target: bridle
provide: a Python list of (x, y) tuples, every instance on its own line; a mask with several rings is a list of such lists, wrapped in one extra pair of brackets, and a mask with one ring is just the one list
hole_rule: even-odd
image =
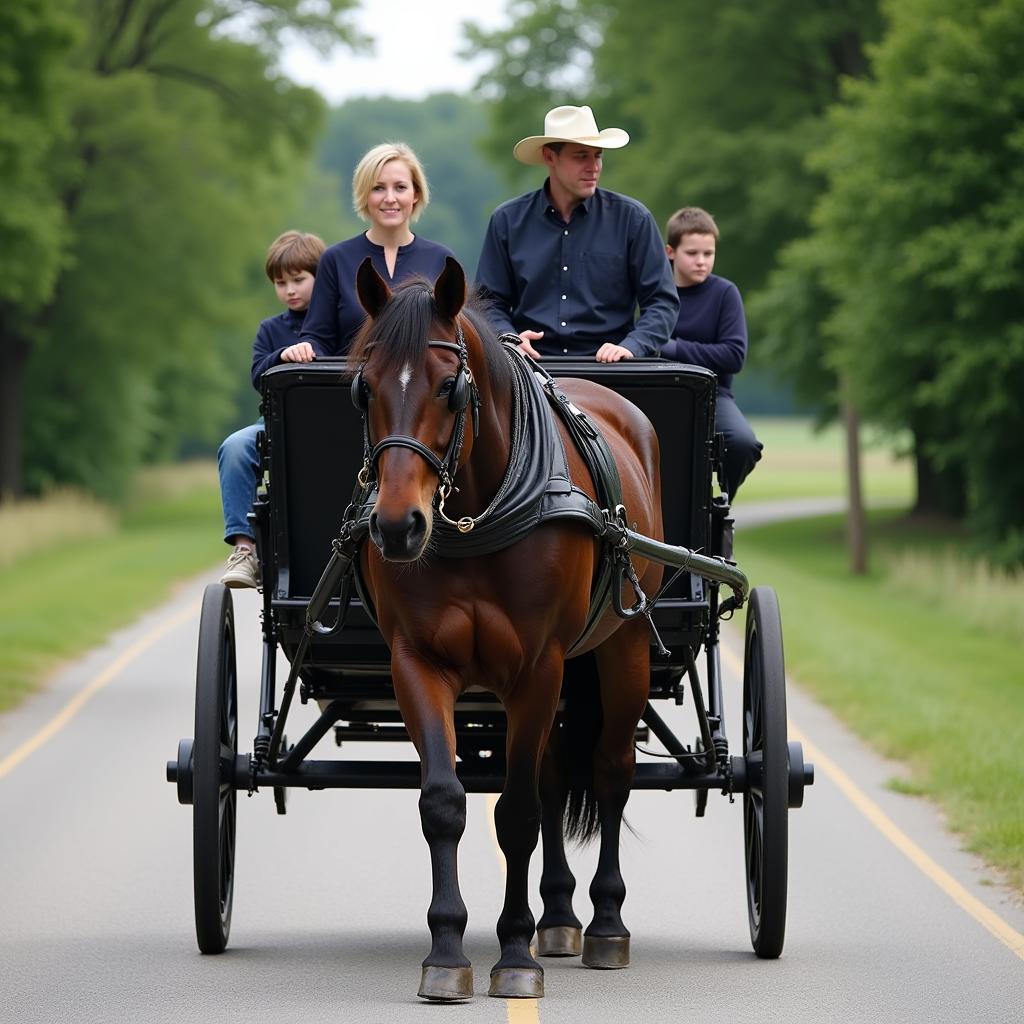
[(471, 413), (474, 439), (478, 436), (480, 399), (479, 391), (468, 363), (468, 352), (461, 324), (455, 319), (456, 341), (430, 339), (426, 343), (428, 347), (448, 349), (457, 353), (459, 363), (454, 382), (448, 396), (448, 409), (456, 415), (452, 431), (444, 456), (439, 458), (433, 450), (414, 437), (403, 434), (391, 434), (372, 446), (369, 434), (368, 401), (368, 389), (362, 378), (362, 365), (356, 373), (351, 383), (351, 395), (354, 406), (362, 412), (364, 443), (364, 460), (358, 476), (359, 484), (366, 489), (377, 482), (377, 467), (381, 454), (389, 448), (402, 447), (416, 452), (427, 462), (438, 476), (439, 482), (436, 494), (439, 512), (444, 520), (455, 526), (463, 533), (471, 531), (476, 522), (472, 517), (465, 517), (457, 521), (450, 520), (444, 513), (444, 502), (453, 489), (453, 479), (457, 470), (464, 443), (467, 412)]

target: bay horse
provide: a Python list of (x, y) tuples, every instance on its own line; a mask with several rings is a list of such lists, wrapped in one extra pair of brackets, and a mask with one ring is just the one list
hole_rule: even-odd
[[(407, 730), (421, 761), (420, 817), (431, 859), (433, 892), (427, 915), (432, 947), (422, 965), (420, 998), (457, 1002), (473, 995), (472, 969), (462, 947), (468, 913), (458, 887), (457, 850), (466, 822), (466, 793), (456, 773), (455, 706), (459, 696), (474, 687), (495, 693), (507, 713), (506, 778), (494, 812), (497, 839), (507, 864), (504, 903), (496, 926), (501, 955), (490, 972), (489, 995), (510, 998), (543, 996), (543, 970), (530, 949), (536, 926), (528, 903), (528, 867), (543, 821), (544, 865), (541, 890), (545, 908), (537, 932), (540, 955), (583, 954), (583, 964), (595, 967), (627, 966), (629, 933), (619, 913), (626, 894), (619, 864), (620, 828), (635, 769), (634, 734), (648, 697), (650, 633), (642, 616), (626, 620), (607, 610), (588, 623), (591, 594), (603, 558), (596, 532), (574, 518), (547, 519), (498, 549), (474, 553), (473, 544), (500, 510), (514, 465), (529, 461), (530, 453), (517, 450), (517, 361), (530, 361), (497, 339), (478, 300), (468, 298), (464, 270), (450, 257), (435, 283), (411, 279), (392, 292), (367, 260), (357, 272), (357, 295), (369, 316), (348, 357), (358, 368), (352, 382), (353, 399), (364, 412), (367, 455), (363, 471), (377, 488), (358, 570), (390, 652), (393, 687)], [(648, 419), (623, 397), (590, 381), (562, 379), (557, 385), (602, 433), (613, 456), (632, 529), (658, 540), (662, 535), (658, 440)], [(583, 759), (586, 793), (574, 792), (559, 762), (554, 725), (562, 691), (564, 663), (568, 653), (593, 652), (599, 678), (566, 694), (566, 720), (575, 701), (591, 702), (593, 734)], [(599, 861), (590, 890), (594, 915), (584, 935), (572, 907), (573, 880), (563, 848), (563, 816), (570, 836), (600, 836)], [(561, 422), (558, 426), (574, 490), (595, 499), (595, 482)], [(634, 566), (640, 586), (651, 594), (661, 580), (662, 566), (637, 558)], [(450, 559), (435, 541), (443, 529), (467, 548)]]

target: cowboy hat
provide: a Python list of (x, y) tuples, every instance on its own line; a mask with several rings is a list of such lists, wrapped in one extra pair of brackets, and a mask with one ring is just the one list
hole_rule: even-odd
[(513, 149), (514, 158), (525, 164), (538, 165), (545, 163), (541, 152), (543, 146), (555, 142), (572, 142), (602, 149), (615, 149), (623, 147), (629, 142), (629, 134), (620, 128), (607, 128), (599, 131), (592, 110), (589, 106), (567, 106), (555, 107), (546, 114), (544, 124), (544, 135), (527, 137), (518, 142)]

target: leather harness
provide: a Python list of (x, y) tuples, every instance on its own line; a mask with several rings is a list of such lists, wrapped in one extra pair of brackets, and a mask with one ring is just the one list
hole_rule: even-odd
[[(568, 653), (580, 647), (592, 633), (610, 603), (623, 619), (649, 613), (651, 605), (641, 591), (624, 541), (626, 522), (620, 479), (612, 452), (597, 426), (560, 390), (551, 375), (517, 350), (513, 336), (502, 336), (503, 348), (513, 372), (513, 436), (506, 473), (495, 501), (476, 519), (449, 520), (443, 509), (459, 454), (450, 447), (443, 461), (431, 453), (430, 464), (439, 473), (438, 505), (430, 542), (432, 553), (443, 558), (475, 557), (495, 552), (514, 544), (542, 523), (565, 518), (586, 525), (603, 543), (599, 568), (594, 580), (585, 628)], [(341, 622), (325, 628), (318, 621), (339, 582), (344, 586), (350, 570), (363, 605), (376, 623), (376, 614), (359, 567), (358, 551), (368, 532), (370, 515), (377, 499), (376, 462), (381, 449), (397, 445), (419, 451), (423, 446), (403, 436), (388, 437), (371, 447), (364, 414), (364, 465), (339, 536), (332, 544), (334, 553), (307, 611), (307, 630), (323, 634), (336, 632)], [(586, 465), (595, 486), (597, 501), (572, 483), (564, 444), (555, 417), (563, 424)], [(622, 581), (629, 580), (638, 600), (630, 609), (621, 604)], [(466, 414), (464, 409), (456, 414), (452, 443), (460, 449)], [(429, 342), (433, 345), (462, 348), (461, 331), (457, 343)], [(472, 382), (473, 413), (480, 402)], [(347, 599), (342, 593), (342, 614)], [(464, 348), (459, 363), (464, 365)]]

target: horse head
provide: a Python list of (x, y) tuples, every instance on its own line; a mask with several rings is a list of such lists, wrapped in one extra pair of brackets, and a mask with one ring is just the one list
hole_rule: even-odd
[(459, 315), (468, 297), (465, 275), (459, 263), (450, 257), (432, 288), (426, 281), (414, 279), (391, 291), (367, 258), (359, 268), (356, 281), (360, 301), (370, 318), (353, 347), (352, 358), (360, 366), (352, 381), (352, 399), (364, 416), (368, 463), (366, 470), (376, 481), (378, 494), (369, 522), (370, 538), (388, 562), (415, 562), (427, 547), (433, 525), (435, 493), (443, 500), (451, 492), (456, 471), (470, 458), (480, 399), (470, 361), (470, 344), (480, 344), (470, 322)]

